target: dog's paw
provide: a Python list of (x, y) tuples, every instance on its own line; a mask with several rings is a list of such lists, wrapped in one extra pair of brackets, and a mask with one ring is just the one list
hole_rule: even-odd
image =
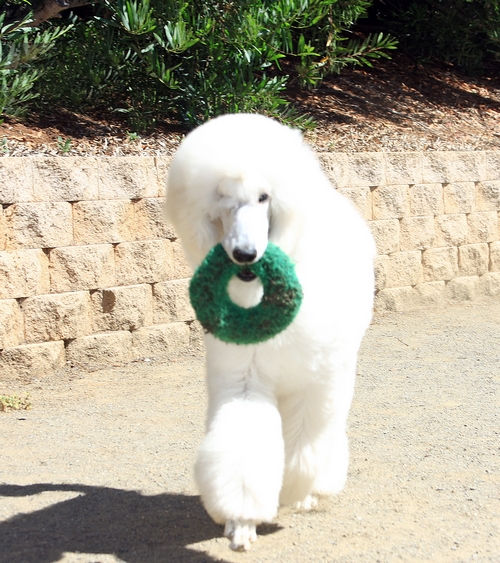
[(248, 551), (251, 547), (251, 543), (257, 540), (256, 528), (254, 521), (227, 521), (225, 525), (224, 536), (231, 539), (230, 548), (236, 551)]
[(294, 508), (298, 510), (302, 510), (307, 511), (311, 510), (317, 507), (319, 502), (317, 497), (312, 495), (308, 495), (303, 501), (298, 502), (294, 504)]

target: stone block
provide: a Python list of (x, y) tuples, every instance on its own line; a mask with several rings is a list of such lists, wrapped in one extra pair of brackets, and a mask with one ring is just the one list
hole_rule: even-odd
[(470, 244), (485, 242), (493, 242), (499, 240), (498, 219), (497, 211), (490, 211), (488, 212), (482, 212), (472, 213), (467, 216), (468, 232), (467, 242)]
[(202, 353), (206, 353), (204, 339), (204, 329), (198, 321), (194, 321), (189, 323), (190, 333), (190, 348), (197, 351)]
[(349, 182), (348, 165), (348, 158), (346, 153), (322, 153), (318, 155), (321, 166), (325, 174), (334, 187), (338, 188), (342, 188), (350, 186)]
[(66, 360), (79, 364), (102, 364), (106, 365), (127, 362), (133, 359), (132, 348), (132, 334), (128, 331), (119, 331), (93, 334), (75, 339), (68, 343), (66, 347)]
[(0, 352), (0, 372), (3, 377), (10, 377), (25, 380), (31, 380), (53, 375), (65, 365), (65, 350), (63, 341), (49, 342), (37, 344), (31, 344), (23, 345), (6, 349)]
[(441, 184), (432, 183), (434, 184), (417, 184), (410, 187), (409, 192), (409, 214), (412, 216), (438, 215), (444, 213), (443, 192), (443, 188)]
[(135, 202), (135, 227), (136, 239), (140, 240), (145, 239), (151, 239), (162, 238), (175, 239), (176, 235), (172, 226), (166, 223), (164, 215), (164, 198), (145, 198)]
[(385, 166), (385, 159), (383, 153), (347, 153), (346, 171), (348, 176), (347, 186), (379, 186), (386, 183)]
[(30, 250), (8, 251), (0, 251), (0, 299), (21, 298), (50, 292), (49, 260), (45, 253), (39, 249), (28, 249)]
[(0, 251), (1, 251), (5, 250), (6, 246), (6, 237), (7, 227), (6, 223), (5, 212), (2, 206), (0, 204)]
[(66, 202), (34, 202), (13, 204), (6, 209), (7, 233), (7, 249), (32, 248), (51, 248), (61, 246), (67, 246), (73, 244), (73, 232), (71, 204)]
[(374, 308), (376, 312), (392, 311), (397, 312), (411, 310), (414, 306), (414, 296), (413, 287), (406, 287), (389, 288), (379, 291), (375, 298)]
[(99, 169), (99, 199), (104, 200), (140, 199), (146, 197), (158, 197), (160, 192), (156, 165), (154, 157), (134, 156), (128, 156), (126, 157), (112, 158), (101, 159)]
[(175, 270), (175, 261), (172, 244), (169, 240), (151, 240), (118, 244), (115, 250), (116, 275), (117, 285), (132, 285), (144, 283), (154, 283), (174, 279), (182, 276), (177, 276)]
[(444, 212), (448, 214), (452, 214), (469, 213), (475, 210), (475, 196), (476, 188), (474, 182), (459, 182), (457, 183), (453, 183), (445, 184), (443, 188), (444, 208)]
[(432, 282), (429, 282), (416, 285), (412, 297), (414, 306), (420, 308), (426, 308), (442, 306), (444, 303), (446, 292), (446, 286), (444, 281), (436, 281)]
[(484, 151), (485, 169), (484, 180), (489, 181), (500, 181), (500, 151), (497, 150), (493, 151)]
[(500, 271), (500, 241), (490, 243), (489, 248), (490, 252), (489, 257), (489, 270), (495, 272)]
[(43, 342), (72, 339), (91, 333), (90, 314), (90, 302), (89, 293), (84, 291), (59, 294), (53, 294), (36, 296), (25, 299), (22, 303), (21, 308), (24, 314), (25, 324), (25, 337), (27, 343)]
[(388, 256), (387, 265), (387, 270), (386, 287), (390, 288), (408, 286), (413, 286), (423, 281), (423, 274), (421, 258), (421, 251), (412, 251), (410, 252), (399, 252)]
[(104, 331), (111, 331), (136, 330), (145, 325), (152, 324), (153, 319), (152, 308), (152, 287), (148, 284), (120, 287), (115, 287), (96, 291), (91, 293), (92, 311), (92, 324), (93, 332)]
[(353, 204), (364, 218), (368, 220), (372, 219), (372, 201), (371, 190), (367, 187), (361, 187), (359, 188), (341, 188), (337, 191), (348, 198)]
[(123, 200), (115, 201), (84, 201), (73, 204), (74, 230), (75, 242), (78, 244), (85, 244), (118, 243), (126, 241), (134, 240), (135, 236), (134, 215), (134, 211), (132, 202)]
[(417, 250), (423, 250), (432, 247), (435, 238), (434, 229), (434, 216), (402, 217), (400, 224), (400, 247), (402, 251)]
[(190, 344), (190, 329), (187, 323), (178, 322), (144, 327), (132, 333), (133, 343), (133, 351), (134, 357), (142, 357), (147, 356), (160, 357), (179, 353), (189, 348)]
[(56, 248), (50, 251), (50, 265), (51, 293), (59, 293), (88, 289), (98, 289), (116, 285), (115, 280), (114, 249), (112, 244), (104, 245), (73, 246)]
[(479, 286), (479, 276), (471, 276), (469, 277), (459, 277), (449, 281), (447, 284), (446, 289), (447, 297), (454, 301), (471, 301), (477, 298)]
[(399, 153), (385, 153), (386, 169), (386, 185), (409, 184), (418, 184), (422, 183), (422, 163), (421, 154), (413, 152), (403, 152)]
[(24, 341), (24, 334), (23, 317), (17, 301), (14, 299), (10, 299), (6, 300), (0, 300), (0, 350), (11, 347), (15, 347)]
[(458, 272), (458, 249), (455, 247), (444, 247), (440, 248), (433, 248), (425, 250), (422, 255), (423, 273), (424, 279), (426, 282), (430, 282), (442, 280), (449, 280), (455, 277)]
[(401, 218), (407, 214), (408, 208), (408, 186), (404, 185), (392, 185), (390, 186), (380, 186), (372, 192), (373, 204), (373, 219), (378, 220)]
[(468, 234), (468, 228), (466, 214), (454, 214), (452, 215), (440, 215), (435, 218), (435, 236), (434, 245), (438, 247), (459, 246), (466, 243)]
[(422, 171), (424, 183), (444, 183), (474, 181), (478, 181), (485, 179), (486, 169), (485, 154), (479, 151), (459, 152), (449, 152), (427, 151), (422, 154)]
[(173, 256), (174, 271), (172, 279), (182, 279), (187, 278), (192, 276), (193, 272), (187, 261), (181, 244), (178, 240), (171, 243), (172, 246)]
[(500, 181), (494, 181), (486, 182), (487, 181), (477, 183), (476, 188), (476, 211), (496, 211), (500, 210)]
[(33, 170), (32, 163), (33, 159), (29, 158), (4, 157), (0, 159), (0, 178), (2, 178), (2, 182), (0, 182), (0, 204), (9, 204), (33, 201), (34, 197), (33, 192)]
[(479, 282), (478, 289), (480, 294), (488, 296), (500, 296), (500, 272), (488, 272), (479, 278)]
[(381, 290), (385, 288), (387, 283), (387, 274), (389, 261), (389, 257), (385, 255), (379, 255), (375, 257), (374, 262), (375, 286), (375, 290)]
[(98, 199), (98, 178), (99, 160), (95, 157), (69, 157), (65, 158), (39, 157), (32, 159), (34, 181), (34, 199), (38, 201), (48, 201), (52, 202), (59, 201), (74, 201), (94, 199)]
[(189, 279), (171, 281), (158, 283), (153, 285), (153, 324), (163, 324), (172, 322), (191, 321), (195, 319), (195, 314), (190, 302), (189, 293)]
[(372, 221), (368, 223), (374, 238), (376, 245), (378, 254), (387, 254), (397, 252), (400, 250), (400, 221), (396, 219), (386, 220)]
[(489, 259), (489, 248), (487, 243), (481, 243), (483, 244), (463, 245), (458, 248), (459, 276), (464, 277), (477, 276), (482, 275), (488, 271)]
[(157, 195), (160, 197), (165, 197), (168, 180), (168, 174), (170, 166), (172, 161), (172, 157), (168, 156), (155, 156), (155, 162), (158, 180), (158, 187), (159, 191)]

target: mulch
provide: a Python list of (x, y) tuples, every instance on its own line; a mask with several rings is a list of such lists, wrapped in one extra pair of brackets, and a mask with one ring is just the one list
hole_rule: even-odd
[[(300, 89), (292, 83), (286, 94), (297, 110), (313, 117), (317, 127), (304, 133), (306, 138), (319, 152), (381, 152), (445, 150), (498, 150), (500, 146), (500, 73), (498, 68), (489, 68), (480, 76), (468, 76), (453, 66), (441, 64), (419, 64), (402, 54), (396, 54), (392, 60), (378, 60), (373, 68), (346, 68), (340, 75), (330, 76), (317, 88), (309, 90)], [(187, 130), (176, 123), (160, 123), (151, 131), (135, 134), (125, 122), (115, 115), (85, 115), (63, 109), (59, 109), (48, 115), (32, 115), (23, 120), (6, 118), (0, 128), (0, 156), (80, 156), (169, 155), (175, 151)]]

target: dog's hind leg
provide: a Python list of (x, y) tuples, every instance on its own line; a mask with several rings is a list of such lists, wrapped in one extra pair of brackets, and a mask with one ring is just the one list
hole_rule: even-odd
[(330, 415), (318, 441), (318, 451), (320, 458), (320, 466), (314, 483), (313, 492), (320, 496), (329, 496), (339, 493), (344, 487), (347, 477), (349, 461), (349, 448), (347, 432), (347, 420), (353, 396), (356, 371), (356, 355), (347, 355), (342, 363), (338, 372), (341, 376), (337, 378), (335, 384), (330, 388), (327, 400), (329, 406)]
[(322, 438), (321, 453), (321, 465), (313, 486), (313, 493), (319, 496), (330, 496), (339, 493), (344, 487), (347, 477), (349, 458), (348, 438), (345, 429), (345, 425), (336, 423), (332, 423), (330, 427), (326, 430)]
[(348, 444), (346, 432), (346, 422), (352, 395), (354, 376), (344, 378), (341, 385), (334, 385), (334, 380), (318, 386), (310, 386), (306, 391), (288, 396), (280, 401), (280, 411), (282, 416), (286, 455), (283, 486), (280, 496), (280, 503), (304, 508), (314, 508), (316, 501), (313, 495), (329, 495), (339, 492), (345, 484), (348, 466)]
[(231, 538), (231, 547), (236, 550), (247, 550), (256, 536), (256, 524), (273, 520), (278, 508), (284, 461), (284, 449), (281, 426), (281, 419), (274, 399), (265, 387), (260, 387), (249, 377), (235, 377), (227, 376), (220, 387), (209, 385), (210, 393), (209, 417), (207, 425), (207, 433), (200, 447), (195, 467), (195, 477), (205, 507), (214, 520), (225, 525), (225, 534)]
[(310, 390), (305, 392), (294, 393), (280, 400), (279, 406), (282, 419), (285, 448), (285, 463), (283, 484), (280, 496), (280, 504), (300, 507), (304, 501), (309, 502), (315, 480), (320, 468), (320, 461), (316, 445), (321, 429), (317, 419), (319, 405), (313, 397), (314, 393)]

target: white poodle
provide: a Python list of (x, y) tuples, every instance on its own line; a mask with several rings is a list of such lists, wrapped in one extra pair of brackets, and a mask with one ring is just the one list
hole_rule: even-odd
[[(318, 496), (339, 492), (345, 484), (348, 466), (346, 422), (353, 394), (358, 348), (371, 319), (374, 288), (373, 261), (376, 250), (370, 231), (350, 201), (333, 189), (311, 150), (303, 142), (300, 133), (261, 115), (240, 114), (221, 116), (192, 131), (182, 143), (170, 167), (166, 215), (176, 229), (191, 267), (197, 268), (211, 248), (221, 242), (230, 259), (241, 265), (259, 261), (271, 240), (293, 260), (303, 291), (303, 303), (292, 325), (273, 338), (255, 345), (228, 344), (207, 333), (205, 337), (207, 356), (207, 381), (209, 401), (206, 431), (195, 465), (196, 481), (206, 510), (217, 523), (224, 524), (233, 549), (246, 551), (256, 536), (256, 524), (273, 520), (281, 503), (306, 508), (313, 506)], [(227, 290), (233, 301), (243, 307), (255, 306), (263, 296), (259, 278), (244, 276), (232, 279)]]

